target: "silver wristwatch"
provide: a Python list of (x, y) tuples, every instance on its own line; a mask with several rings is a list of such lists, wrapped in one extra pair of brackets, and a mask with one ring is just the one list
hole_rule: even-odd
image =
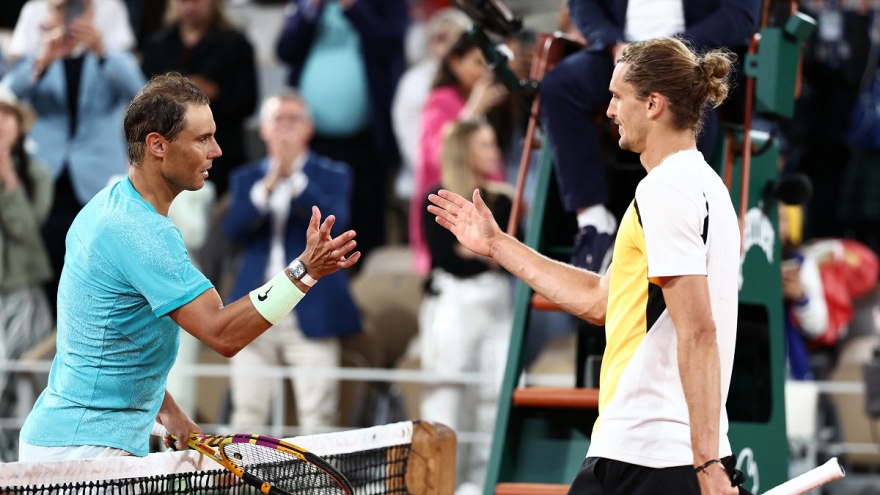
[(286, 268), (287, 274), (292, 278), (300, 281), (311, 288), (317, 281), (307, 273), (304, 263), (297, 258), (292, 261)]

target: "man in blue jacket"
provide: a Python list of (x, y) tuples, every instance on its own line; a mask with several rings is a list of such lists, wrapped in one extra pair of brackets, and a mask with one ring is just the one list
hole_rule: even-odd
[[(586, 38), (587, 48), (565, 58), (546, 75), (541, 85), (542, 121), (553, 148), (556, 177), (564, 207), (578, 216), (578, 229), (571, 263), (602, 274), (608, 263), (617, 222), (605, 205), (609, 202), (605, 163), (594, 118), (597, 112), (604, 112), (609, 100), (608, 88), (615, 62), (629, 42), (662, 36), (680, 35), (699, 51), (721, 47), (737, 50), (746, 47), (757, 26), (761, 0), (569, 0), (569, 9), (572, 22)], [(711, 159), (718, 126), (718, 112), (707, 112), (702, 134), (698, 137), (698, 147), (707, 159)]]
[[(227, 235), (242, 246), (242, 263), (230, 298), (235, 299), (248, 292), (250, 287), (261, 285), (285, 265), (287, 257), (304, 250), (312, 205), (337, 216), (333, 232), (349, 224), (352, 175), (347, 165), (309, 151), (309, 142), (314, 130), (308, 107), (300, 95), (292, 93), (271, 97), (264, 102), (260, 114), (260, 134), (267, 147), (268, 157), (239, 168), (230, 175), (231, 202), (224, 225)], [(361, 331), (360, 317), (349, 290), (347, 275), (336, 273), (323, 277), (322, 282), (310, 290), (309, 304), (301, 305), (232, 358), (232, 364), (237, 370), (231, 377), (233, 412), (230, 424), (238, 431), (256, 431), (265, 425), (269, 417), (272, 387), (266, 387), (264, 378), (241, 372), (259, 366), (284, 364), (313, 369), (338, 366), (341, 352), (339, 337)], [(338, 406), (338, 382), (321, 376), (306, 376), (293, 379), (299, 425), (309, 430), (335, 425)]]
[(298, 90), (311, 109), (315, 127), (315, 135), (311, 142), (312, 149), (330, 158), (349, 164), (354, 176), (351, 225), (358, 233), (360, 251), (366, 256), (372, 249), (385, 243), (385, 214), (388, 184), (386, 178), (399, 167), (400, 157), (391, 124), (391, 103), (399, 79), (405, 67), (404, 42), (408, 20), (407, 0), (291, 0), (288, 17), (277, 43), (277, 57), (290, 66), (288, 84)]

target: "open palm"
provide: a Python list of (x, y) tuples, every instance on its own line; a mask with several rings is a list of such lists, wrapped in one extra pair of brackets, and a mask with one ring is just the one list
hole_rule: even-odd
[(429, 194), (429, 201), (434, 204), (428, 206), (428, 211), (436, 216), (438, 223), (452, 232), (463, 246), (480, 255), (490, 257), (492, 244), (502, 233), (491, 212), (481, 197), (478, 190), (474, 191), (472, 202), (455, 193), (441, 189), (437, 195)]

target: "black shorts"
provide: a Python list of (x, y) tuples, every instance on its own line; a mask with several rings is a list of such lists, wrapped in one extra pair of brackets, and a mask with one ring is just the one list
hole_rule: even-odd
[[(694, 467), (689, 465), (658, 469), (641, 466), (605, 458), (587, 458), (570, 486), (568, 495), (701, 495), (700, 489)], [(721, 460), (736, 485), (742, 484), (743, 476), (735, 470), (735, 458), (730, 456)], [(740, 487), (740, 495), (749, 493)]]

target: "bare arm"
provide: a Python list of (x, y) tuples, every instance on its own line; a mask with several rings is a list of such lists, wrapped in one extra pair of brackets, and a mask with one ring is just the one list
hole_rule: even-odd
[[(721, 393), (720, 360), (716, 334), (716, 327), (712, 316), (707, 277), (699, 275), (662, 278), (660, 282), (668, 310), (676, 330), (679, 373), (688, 407), (694, 462), (694, 466), (700, 466), (710, 460), (719, 458), (719, 437), (721, 410)], [(739, 490), (732, 488), (730, 478), (720, 463), (714, 463), (697, 475), (703, 494), (737, 494)]]
[(473, 203), (454, 193), (442, 189), (438, 195), (430, 195), (429, 199), (433, 204), (427, 209), (437, 217), (437, 222), (452, 232), (463, 246), (480, 255), (491, 257), (508, 271), (522, 280), (538, 293), (570, 313), (595, 324), (604, 325), (609, 285), (608, 275), (601, 277), (597, 274), (551, 259), (537, 252), (500, 230), (491, 213), (476, 190), (473, 196)]
[[(169, 435), (173, 435), (177, 438), (177, 442), (175, 446), (176, 450), (186, 450), (187, 446), (186, 442), (190, 434), (194, 433), (201, 434), (202, 430), (176, 403), (170, 393), (166, 390), (162, 405), (157, 416), (156, 421), (165, 427)], [(170, 439), (167, 435), (164, 441), (165, 445), (170, 447)]]
[[(205, 292), (189, 303), (171, 312), (170, 316), (177, 324), (223, 356), (231, 357), (272, 325), (257, 311), (249, 297), (245, 296), (225, 307), (216, 290), (212, 289)], [(305, 264), (308, 274), (316, 280), (339, 269), (351, 267), (360, 258), (360, 252), (355, 252), (347, 258), (344, 256), (356, 247), (355, 232), (350, 230), (333, 239), (329, 234), (336, 218), (331, 215), (318, 227), (320, 220), (320, 211), (314, 206), (307, 234), (307, 248), (298, 258)], [(290, 279), (304, 294), (310, 288), (301, 282)]]

